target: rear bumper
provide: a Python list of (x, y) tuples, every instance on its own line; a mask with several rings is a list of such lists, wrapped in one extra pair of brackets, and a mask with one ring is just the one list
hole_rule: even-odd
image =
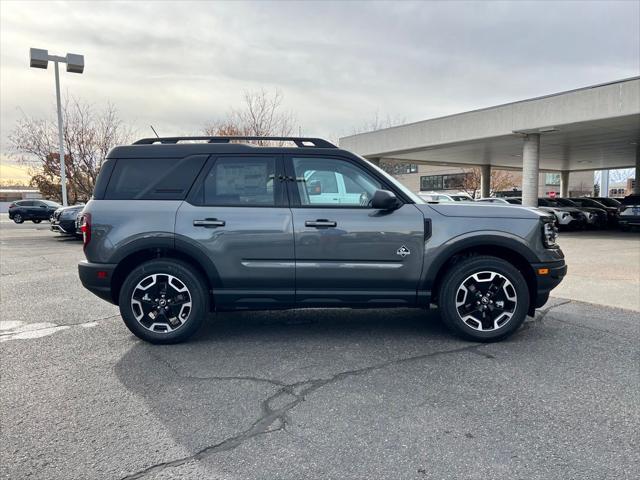
[[(551, 290), (559, 284), (567, 273), (567, 266), (564, 260), (541, 263), (534, 263), (532, 264), (536, 277), (536, 293), (535, 298), (532, 299), (532, 307), (538, 308), (544, 305), (547, 301)], [(540, 269), (548, 269), (548, 274), (539, 274)]]
[(111, 285), (111, 281), (113, 273), (117, 265), (115, 264), (104, 264), (92, 263), (85, 261), (81, 261), (78, 265), (78, 271), (80, 280), (85, 288), (97, 296), (111, 303), (117, 304), (112, 296)]

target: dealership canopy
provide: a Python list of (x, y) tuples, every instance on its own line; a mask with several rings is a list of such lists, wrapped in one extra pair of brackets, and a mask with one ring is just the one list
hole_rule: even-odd
[[(387, 159), (442, 165), (481, 166), (485, 177), (489, 176), (491, 167), (523, 170), (523, 195), (529, 204), (536, 204), (538, 175), (541, 170), (561, 172), (566, 186), (569, 172), (633, 167), (640, 168), (640, 76), (622, 80), (453, 115), (398, 126), (341, 138), (340, 146), (376, 162)], [(483, 183), (483, 196), (488, 195), (488, 177)]]

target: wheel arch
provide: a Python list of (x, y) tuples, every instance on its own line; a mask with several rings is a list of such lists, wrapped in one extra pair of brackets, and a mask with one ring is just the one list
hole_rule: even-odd
[(220, 277), (211, 259), (198, 247), (189, 242), (179, 238), (163, 239), (154, 238), (147, 241), (139, 241), (123, 250), (115, 261), (117, 265), (111, 277), (111, 295), (113, 301), (117, 306), (121, 287), (127, 275), (140, 264), (153, 259), (172, 258), (187, 263), (205, 279), (207, 283), (206, 287), (209, 294), (209, 304), (212, 309), (214, 305), (212, 292), (215, 287), (220, 285)]
[[(450, 267), (461, 259), (479, 255), (485, 255), (500, 258), (514, 265), (522, 274), (526, 281), (531, 299), (535, 299), (537, 291), (537, 282), (534, 270), (531, 264), (539, 261), (529, 246), (520, 241), (507, 236), (489, 235), (484, 234), (457, 240), (450, 244), (437, 255), (437, 259), (428, 268), (424, 283), (425, 290), (430, 291), (432, 301), (437, 301), (440, 286), (444, 276)], [(532, 303), (529, 309), (529, 315), (534, 309)]]

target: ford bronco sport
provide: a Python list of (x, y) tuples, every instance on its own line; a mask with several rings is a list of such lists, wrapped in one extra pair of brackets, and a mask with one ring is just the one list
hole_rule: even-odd
[(557, 246), (553, 216), (536, 209), (467, 203), (427, 204), (385, 172), (362, 158), (320, 139), (268, 137), (178, 137), (143, 139), (111, 150), (98, 176), (92, 200), (84, 208), (82, 227), (86, 260), (79, 263), (79, 276), (86, 289), (119, 306), (124, 323), (136, 336), (153, 343), (175, 343), (191, 337), (211, 311), (335, 307), (366, 308), (438, 306), (443, 321), (455, 333), (473, 341), (494, 341), (507, 337), (548, 300), (549, 293), (567, 273), (562, 251)]

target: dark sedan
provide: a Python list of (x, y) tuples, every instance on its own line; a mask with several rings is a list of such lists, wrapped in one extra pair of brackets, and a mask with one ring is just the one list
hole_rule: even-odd
[(49, 220), (56, 209), (60, 207), (59, 203), (47, 200), (21, 200), (10, 203), (8, 210), (9, 218), (19, 225), (26, 220), (30, 220), (34, 223), (39, 223), (43, 220)]
[(84, 205), (76, 205), (72, 206), (58, 208), (54, 213), (51, 219), (51, 230), (64, 235), (73, 235), (78, 236), (76, 229), (76, 220), (78, 215), (82, 212)]
[(568, 208), (576, 208), (583, 212), (587, 220), (587, 226), (594, 228), (603, 228), (607, 226), (608, 222), (607, 213), (605, 209), (600, 207), (591, 207), (581, 206), (569, 199), (565, 198), (555, 198), (553, 200), (563, 207)]
[(581, 208), (594, 208), (604, 210), (607, 214), (607, 222), (608, 226), (613, 226), (617, 225), (618, 221), (619, 210), (618, 205), (612, 206), (608, 206), (604, 203), (591, 198), (583, 197), (576, 197), (568, 199), (570, 200)]

